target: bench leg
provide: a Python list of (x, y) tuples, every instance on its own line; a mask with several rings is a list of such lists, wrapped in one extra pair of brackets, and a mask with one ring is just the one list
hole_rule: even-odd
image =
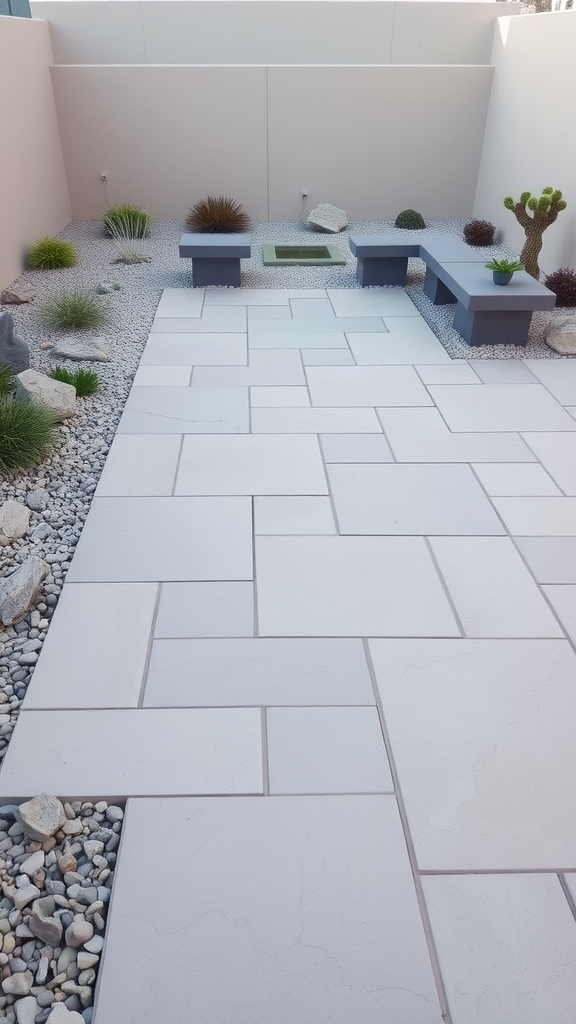
[(361, 286), (382, 285), (397, 285), (404, 286), (406, 282), (408, 257), (358, 257), (356, 275)]
[(458, 302), (454, 320), (454, 327), (463, 337), (469, 345), (513, 345), (522, 346), (526, 345), (532, 315), (531, 311), (479, 311), (467, 310)]
[(224, 285), (240, 287), (241, 283), (241, 270), (239, 258), (216, 257), (218, 258), (192, 258), (193, 287), (202, 287), (208, 285)]
[(456, 302), (456, 298), (453, 294), (428, 265), (426, 271), (424, 285), (424, 292), (434, 305), (447, 304)]

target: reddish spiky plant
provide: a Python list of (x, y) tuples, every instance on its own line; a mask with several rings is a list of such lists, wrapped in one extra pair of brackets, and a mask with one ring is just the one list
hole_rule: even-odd
[(239, 233), (247, 231), (250, 226), (250, 219), (241, 203), (227, 197), (222, 196), (218, 197), (209, 196), (193, 205), (185, 222), (188, 228), (192, 231), (204, 233)]
[(492, 223), (485, 220), (472, 220), (464, 226), (463, 233), (464, 239), (469, 245), (482, 246), (488, 246), (494, 244), (494, 239), (495, 227)]
[(563, 268), (556, 271), (546, 277), (544, 281), (545, 286), (556, 294), (557, 298), (557, 306), (563, 307), (572, 306), (576, 306), (576, 271), (567, 268)]

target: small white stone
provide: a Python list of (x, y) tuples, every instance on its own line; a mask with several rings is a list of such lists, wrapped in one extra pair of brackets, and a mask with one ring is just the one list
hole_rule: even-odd
[(33, 875), (37, 871), (43, 867), (45, 862), (45, 855), (44, 851), (40, 850), (34, 853), (21, 864), (19, 869), (21, 874)]

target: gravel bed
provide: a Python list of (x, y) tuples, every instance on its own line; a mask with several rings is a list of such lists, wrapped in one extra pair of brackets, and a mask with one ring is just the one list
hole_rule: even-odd
[[(103, 336), (111, 357), (109, 362), (73, 364), (95, 369), (101, 379), (101, 390), (93, 397), (77, 400), (78, 415), (59, 427), (61, 442), (52, 456), (37, 471), (9, 474), (0, 483), (0, 503), (10, 498), (31, 506), (30, 528), (27, 536), (1, 549), (1, 576), (8, 576), (31, 554), (37, 554), (50, 564), (50, 572), (35, 608), (13, 627), (0, 631), (0, 761), (3, 757), (46, 633), (140, 358), (163, 288), (190, 286), (190, 263), (179, 258), (177, 243), (183, 229), (181, 223), (163, 222), (153, 225), (152, 238), (138, 244), (152, 262), (127, 266), (113, 262), (118, 253), (98, 222), (72, 222), (61, 235), (78, 245), (81, 255), (78, 267), (44, 272), (27, 270), (17, 281), (34, 289), (37, 298), (33, 304), (7, 307), (13, 315), (17, 335), (30, 344), (32, 368), (47, 371), (57, 360), (39, 346), (56, 338), (36, 323), (35, 307), (53, 293), (69, 287), (95, 288), (100, 282), (120, 282), (121, 290), (101, 298), (113, 308), (112, 326), (96, 333)], [(243, 282), (246, 287), (271, 288), (356, 288), (355, 260), (348, 248), (348, 231), (360, 233), (398, 232), (391, 222), (372, 221), (352, 223), (350, 229), (335, 236), (318, 235), (302, 222), (258, 223), (252, 231), (253, 260), (243, 262)], [(410, 259), (407, 291), (452, 358), (559, 358), (542, 340), (542, 332), (553, 314), (534, 314), (528, 347), (485, 346), (471, 349), (451, 327), (453, 307), (433, 306), (423, 293), (424, 262)], [(347, 259), (345, 267), (263, 267), (260, 261), (263, 242), (291, 244), (317, 241), (327, 239), (340, 246)], [(461, 233), (464, 220), (440, 220), (429, 223), (431, 231)], [(508, 248), (500, 245), (478, 250), (481, 256), (510, 255)]]

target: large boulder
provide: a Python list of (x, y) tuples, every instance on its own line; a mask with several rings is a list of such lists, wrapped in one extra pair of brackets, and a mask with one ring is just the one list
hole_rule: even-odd
[(108, 352), (104, 346), (104, 339), (100, 337), (94, 338), (62, 338), (56, 342), (51, 352), (53, 356), (79, 361), (108, 361), (110, 357)]
[(38, 595), (43, 581), (49, 573), (49, 567), (45, 561), (31, 554), (16, 571), (9, 576), (0, 580), (0, 625), (9, 626), (21, 620), (35, 602)]
[(347, 226), (348, 222), (347, 214), (342, 210), (330, 204), (320, 204), (312, 210), (308, 217), (307, 222), (316, 230), (328, 233), (337, 233), (343, 230)]
[(547, 328), (544, 334), (544, 339), (549, 346), (555, 351), (563, 355), (571, 355), (576, 354), (576, 316), (567, 316), (553, 319)]
[(30, 515), (30, 509), (15, 500), (9, 499), (0, 506), (0, 546), (5, 546), (9, 544), (14, 540), (24, 537), (28, 531)]
[(32, 369), (28, 369), (16, 376), (16, 397), (26, 401), (34, 402), (44, 405), (52, 414), (57, 423), (75, 414), (76, 408), (76, 389), (71, 385), (53, 379)]
[(26, 343), (14, 335), (14, 327), (12, 315), (7, 311), (0, 314), (0, 365), (9, 365), (15, 374), (28, 369), (30, 365), (29, 347)]

